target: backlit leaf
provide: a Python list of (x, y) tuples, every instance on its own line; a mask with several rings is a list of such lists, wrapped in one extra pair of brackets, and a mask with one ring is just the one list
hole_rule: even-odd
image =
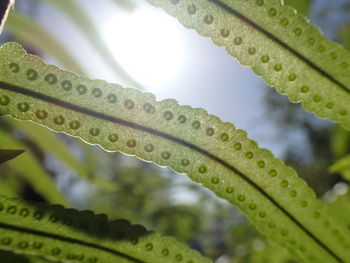
[(96, 215), (90, 211), (79, 211), (72, 209), (68, 209), (55, 205), (46, 205), (35, 203), (29, 203), (15, 199), (9, 199), (0, 195), (0, 248), (22, 254), (42, 256), (54, 262), (64, 262), (113, 263), (117, 262), (158, 263), (178, 262), (199, 263), (208, 263), (212, 261), (203, 257), (197, 252), (191, 250), (171, 237), (163, 237), (156, 233), (148, 231), (140, 225), (132, 225), (125, 220), (108, 221), (105, 215)]
[(314, 113), (321, 118), (328, 118), (339, 123), (346, 129), (350, 130), (350, 52), (337, 43), (333, 43), (321, 34), (319, 29), (309, 23), (305, 17), (298, 14), (293, 8), (283, 5), (283, 1), (277, 0), (147, 0), (152, 4), (162, 8), (170, 14), (176, 17), (187, 27), (195, 30), (201, 35), (211, 38), (216, 45), (223, 46), (230, 55), (238, 59), (241, 64), (251, 67), (254, 72), (263, 78), (268, 85), (273, 86), (281, 93), (287, 95), (292, 102), (301, 102), (306, 110)]
[(169, 99), (157, 102), (152, 94), (124, 88), (118, 85), (99, 80), (93, 80), (73, 74), (45, 64), (38, 57), (27, 55), (20, 46), (14, 43), (9, 43), (0, 48), (0, 115), (8, 114), (18, 119), (31, 120), (54, 130), (76, 136), (92, 144), (97, 144), (109, 151), (120, 151), (155, 163), (161, 166), (168, 166), (179, 173), (185, 173), (193, 180), (212, 190), (219, 196), (238, 206), (258, 229), (276, 242), (287, 247), (291, 251), (305, 261), (314, 262), (347, 262), (350, 257), (350, 231), (344, 222), (331, 214), (323, 202), (317, 199), (314, 193), (292, 168), (286, 166), (281, 160), (277, 159), (267, 149), (262, 149), (242, 131), (201, 109), (194, 109), (188, 106), (179, 106), (175, 100)]

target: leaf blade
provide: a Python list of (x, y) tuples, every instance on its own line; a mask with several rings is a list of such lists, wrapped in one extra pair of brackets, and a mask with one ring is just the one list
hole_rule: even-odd
[(198, 252), (190, 250), (172, 238), (161, 236), (157, 233), (152, 233), (139, 225), (132, 225), (125, 220), (108, 221), (106, 215), (96, 215), (90, 211), (79, 211), (72, 209), (68, 209), (55, 205), (47, 205), (6, 198), (0, 195), (0, 231), (2, 239), (0, 247), (18, 253), (41, 256), (54, 261), (80, 262), (85, 259), (89, 262), (138, 262), (178, 262), (178, 258), (194, 262), (210, 262), (210, 260), (201, 256)]
[(288, 95), (291, 102), (301, 102), (305, 110), (315, 113), (319, 118), (328, 118), (339, 123), (346, 129), (350, 130), (350, 103), (350, 77), (348, 73), (350, 68), (350, 52), (339, 45), (330, 41), (320, 33), (319, 29), (309, 24), (305, 17), (296, 13), (294, 9), (284, 5), (278, 0), (237, 1), (219, 0), (175, 0), (171, 1), (163, 0), (147, 0), (153, 5), (160, 7), (173, 16), (177, 17), (182, 24), (191, 29), (195, 29), (200, 35), (211, 38), (216, 45), (225, 47), (226, 51), (243, 65), (248, 66), (270, 86), (275, 87), (280, 93)]
[[(261, 148), (242, 131), (201, 109), (194, 109), (188, 106), (179, 106), (175, 100), (165, 100), (157, 102), (152, 94), (146, 93), (97, 80), (90, 80), (45, 64), (35, 56), (28, 56), (17, 44), (11, 43), (0, 48), (2, 63), (0, 75), (1, 104), (0, 114), (9, 114), (13, 117), (24, 120), (29, 119), (55, 130), (79, 137), (90, 144), (98, 144), (108, 151), (120, 151), (163, 166), (167, 166), (179, 173), (185, 173), (193, 180), (212, 190), (219, 196), (238, 206), (259, 230), (303, 259), (312, 258), (319, 262), (346, 262), (350, 252), (350, 239), (344, 234), (350, 232), (343, 223), (329, 213), (324, 203), (317, 199), (314, 192), (297, 175), (295, 171), (273, 156), (270, 151)], [(52, 79), (57, 80), (50, 85)]]

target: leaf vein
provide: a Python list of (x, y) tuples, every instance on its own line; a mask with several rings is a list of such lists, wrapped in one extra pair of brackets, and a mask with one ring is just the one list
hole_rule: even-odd
[(236, 174), (253, 187), (279, 209), (293, 222), (299, 227), (313, 240), (339, 262), (345, 262), (337, 256), (329, 247), (320, 240), (272, 197), (262, 188), (247, 176), (236, 168), (224, 160), (208, 151), (177, 137), (139, 124), (115, 117), (99, 112), (52, 97), (41, 93), (0, 81), (0, 89), (4, 89), (9, 91), (18, 93), (44, 101), (55, 105), (64, 108), (100, 119), (115, 123), (151, 134), (182, 145), (191, 149), (213, 160)]

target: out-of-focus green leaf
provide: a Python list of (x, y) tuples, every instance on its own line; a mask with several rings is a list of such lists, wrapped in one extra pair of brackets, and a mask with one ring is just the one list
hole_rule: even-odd
[(350, 146), (350, 133), (339, 126), (336, 126), (333, 131), (331, 135), (330, 147), (334, 159), (337, 160), (343, 157), (349, 152)]
[(339, 35), (341, 39), (342, 44), (347, 48), (350, 49), (350, 23), (347, 23), (342, 26), (339, 31)]
[(0, 33), (1, 33), (6, 20), (10, 9), (11, 9), (14, 4), (14, 0), (1, 0), (0, 3)]
[(343, 178), (349, 181), (350, 181), (350, 155), (348, 155), (343, 158), (339, 160), (330, 167), (330, 171), (333, 172), (337, 172), (341, 174)]
[[(110, 191), (115, 190), (116, 185), (103, 179), (99, 177), (91, 176), (93, 171), (90, 170), (91, 164), (78, 160), (71, 152), (61, 139), (54, 132), (49, 130), (45, 127), (39, 126), (31, 122), (24, 122), (15, 120), (11, 120), (12, 124), (16, 127), (22, 128), (24, 132), (28, 135), (30, 139), (44, 151), (51, 154), (66, 165), (67, 167), (72, 169), (81, 179), (88, 180), (94, 183), (98, 187), (102, 188), (103, 190)], [(89, 153), (89, 149), (83, 148), (86, 154), (92, 155), (92, 153)], [(86, 143), (81, 143), (80, 146), (86, 146)], [(88, 162), (91, 160), (86, 160)]]
[[(46, 173), (33, 155), (29, 150), (24, 154), (12, 160), (9, 164), (12, 168), (23, 176), (33, 187), (36, 191), (42, 195), (49, 201), (53, 203), (68, 204), (63, 196), (57, 189), (55, 184), (51, 177)], [(0, 131), (0, 145), (4, 148), (9, 148), (26, 149), (26, 146), (14, 139), (8, 134), (1, 130)]]
[(240, 258), (235, 259), (230, 263), (297, 263), (300, 261), (295, 260), (289, 252), (284, 248), (280, 246), (270, 242), (264, 242), (260, 240), (256, 240), (253, 243), (253, 249), (249, 250), (249, 254), (245, 256)]
[(12, 159), (16, 157), (24, 152), (24, 150), (6, 150), (0, 149), (0, 164), (1, 164)]
[(105, 61), (116, 74), (120, 77), (129, 85), (136, 88), (143, 89), (142, 85), (136, 81), (133, 77), (129, 75), (117, 61), (115, 57), (107, 46), (103, 40), (101, 35), (99, 31), (89, 17), (81, 7), (73, 0), (66, 0), (62, 1), (52, 0), (40, 0), (46, 2), (54, 6), (63, 11), (65, 15), (71, 19), (81, 30), (89, 41), (89, 42), (98, 52)]
[[(19, 178), (13, 173), (15, 172), (8, 169), (7, 170), (5, 166), (1, 166), (3, 167), (0, 167), (0, 171), (4, 173), (0, 173), (0, 193), (7, 196), (12, 197), (18, 197), (22, 189), (22, 181), (17, 179)], [(0, 258), (1, 260), (1, 255)]]
[(135, 2), (131, 0), (113, 0), (117, 5), (128, 11), (132, 11), (135, 7)]
[(294, 7), (297, 11), (305, 16), (308, 16), (310, 11), (312, 1), (310, 0), (284, 0), (285, 5), (288, 5)]
[(346, 194), (337, 197), (337, 198), (334, 202), (329, 204), (329, 206), (333, 213), (335, 214), (344, 220), (350, 227), (350, 191), (348, 190)]
[(67, 70), (71, 70), (80, 74), (84, 75), (84, 71), (65, 47), (61, 45), (59, 40), (54, 37), (51, 33), (47, 31), (41, 26), (28, 17), (24, 15), (14, 12), (10, 12), (7, 23), (6, 22), (6, 27), (14, 36), (17, 39), (21, 42), (34, 46), (38, 48), (42, 51), (52, 56), (64, 66)]
[(14, 120), (10, 120), (15, 127), (21, 127), (33, 142), (37, 145), (44, 151), (51, 154), (61, 161), (78, 174), (81, 178), (86, 179), (88, 172), (85, 166), (74, 156), (72, 154), (68, 147), (64, 143), (56, 134), (46, 128), (34, 124), (30, 122), (23, 122)]

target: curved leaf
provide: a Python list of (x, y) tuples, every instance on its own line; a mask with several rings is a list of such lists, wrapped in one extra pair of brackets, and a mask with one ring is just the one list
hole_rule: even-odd
[(133, 77), (128, 74), (124, 69), (117, 61), (115, 57), (111, 52), (103, 40), (99, 32), (96, 28), (94, 24), (89, 17), (79, 5), (73, 0), (55, 1), (57, 0), (40, 0), (46, 2), (62, 10), (81, 30), (85, 35), (94, 48), (98, 51), (101, 56), (112, 70), (128, 84), (134, 87), (138, 88), (143, 89), (142, 85), (136, 81)]
[(28, 17), (24, 15), (14, 12), (10, 12), (6, 25), (6, 28), (13, 34), (15, 38), (24, 43), (32, 45), (38, 48), (42, 51), (52, 56), (63, 65), (66, 69), (71, 70), (80, 74), (84, 74), (84, 70), (80, 66), (66, 49), (57, 39), (38, 24)]
[(273, 86), (282, 94), (287, 94), (292, 102), (301, 102), (304, 108), (322, 118), (329, 118), (339, 123), (346, 129), (350, 130), (350, 52), (338, 44), (330, 41), (320, 33), (319, 29), (309, 24), (306, 18), (301, 15), (297, 14), (296, 10), (288, 6), (284, 6), (280, 0), (237, 0), (233, 1), (227, 0), (148, 0), (151, 4), (163, 8), (170, 14), (176, 17), (188, 28), (193, 28), (201, 35), (211, 37), (214, 43), (225, 48), (228, 53), (239, 60), (241, 64), (251, 67), (256, 74), (262, 77), (268, 85)]
[(38, 204), (25, 202), (0, 196), (0, 248), (24, 254), (43, 256), (52, 261), (101, 263), (128, 262), (160, 263), (171, 262), (207, 263), (211, 261), (203, 257), (197, 252), (190, 250), (185, 245), (178, 243), (174, 238), (162, 237), (157, 233), (146, 231), (141, 225), (131, 225), (127, 220), (117, 220), (108, 222), (106, 215), (95, 215), (90, 211), (83, 211), (79, 212), (73, 209), (66, 209), (60, 206)]
[(278, 243), (283, 245), (303, 259), (314, 262), (349, 262), (350, 254), (350, 231), (342, 221), (328, 213), (325, 204), (316, 198), (314, 193), (296, 173), (295, 171), (273, 156), (270, 151), (261, 148), (242, 131), (201, 109), (194, 109), (188, 106), (179, 106), (175, 100), (165, 100), (157, 102), (152, 94), (146, 93), (97, 80), (91, 80), (44, 64), (39, 58), (25, 54), (24, 50), (16, 44), (12, 43), (3, 46), (0, 50), (0, 114), (8, 114), (23, 121), (29, 119), (55, 130), (79, 137), (92, 144), (98, 144), (108, 151), (120, 151), (155, 163), (162, 166), (168, 166), (179, 173), (185, 173), (193, 180), (212, 190), (219, 196), (238, 206), (250, 219), (260, 231)]
[(0, 149), (0, 164), (1, 164), (14, 158), (16, 158), (16, 157), (24, 152), (24, 150), (6, 150)]
[[(14, 159), (9, 163), (13, 168), (16, 171), (28, 181), (37, 192), (41, 194), (49, 201), (54, 203), (67, 204), (67, 203), (63, 195), (58, 191), (56, 186), (52, 178), (48, 176), (36, 159), (28, 150), (26, 153)], [(0, 131), (0, 143), (1, 147), (8, 148), (20, 148), (24, 149), (27, 147), (21, 143), (16, 141), (10, 136), (1, 130)], [(1, 166), (0, 171), (1, 173)]]

